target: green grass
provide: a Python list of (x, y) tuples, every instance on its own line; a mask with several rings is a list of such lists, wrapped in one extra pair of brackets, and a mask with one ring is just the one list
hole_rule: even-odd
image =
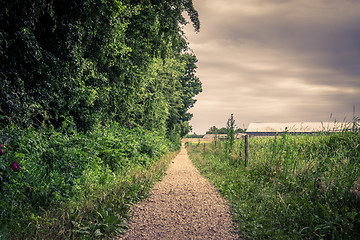
[(160, 180), (167, 168), (169, 163), (175, 156), (178, 152), (174, 152), (165, 156), (158, 161), (147, 168), (141, 167), (134, 168), (123, 173), (111, 176), (104, 182), (100, 183), (96, 181), (92, 181), (92, 176), (89, 176), (83, 186), (82, 193), (75, 198), (63, 204), (60, 209), (51, 209), (45, 212), (31, 223), (31, 228), (34, 232), (33, 237), (37, 239), (104, 239), (121, 233), (127, 229), (127, 224), (130, 218), (130, 208), (133, 204), (147, 196), (148, 192), (156, 181)]
[[(129, 210), (131, 205), (145, 197), (154, 182), (161, 178), (179, 146), (154, 132), (150, 132), (134, 124), (127, 124), (123, 126), (116, 124), (99, 126), (87, 133), (79, 133), (71, 122), (65, 122), (63, 128), (56, 130), (47, 128), (22, 130), (12, 126), (0, 129), (0, 141), (2, 152), (0, 159), (0, 239), (101, 239), (108, 238), (123, 231), (129, 218)], [(15, 161), (20, 168), (11, 168)]]
[(244, 148), (244, 141), (237, 141), (231, 154), (227, 154), (225, 150), (225, 142), (218, 144), (216, 154), (214, 144), (208, 144), (204, 153), (203, 145), (187, 144), (187, 148), (191, 159), (201, 172), (213, 182), (232, 206), (233, 214), (238, 228), (243, 235), (252, 239), (360, 239), (360, 196), (358, 190), (360, 190), (359, 176), (360, 170), (360, 132), (343, 132), (329, 135), (307, 136), (296, 136), (284, 135), (273, 138), (250, 138), (250, 155), (248, 164), (245, 169)]

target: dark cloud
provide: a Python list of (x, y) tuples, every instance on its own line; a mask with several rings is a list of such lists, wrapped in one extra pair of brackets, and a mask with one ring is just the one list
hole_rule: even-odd
[(228, 0), (224, 1), (210, 0), (195, 0), (194, 3), (200, 14), (201, 26), (199, 35), (186, 30), (190, 45), (199, 59), (198, 75), (203, 83), (204, 92), (198, 97), (198, 101), (193, 110), (194, 118), (191, 122), (196, 132), (203, 132), (209, 128), (213, 122), (223, 122), (219, 127), (224, 126), (231, 113), (235, 114), (240, 125), (246, 125), (250, 122), (269, 121), (327, 121), (331, 113), (339, 119), (345, 117), (351, 118), (353, 103), (360, 107), (359, 95), (360, 91), (360, 2), (349, 0), (324, 0), (314, 1), (292, 0)]

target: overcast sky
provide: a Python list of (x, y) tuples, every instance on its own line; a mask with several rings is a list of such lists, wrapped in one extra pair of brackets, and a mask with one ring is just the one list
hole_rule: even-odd
[(355, 0), (193, 0), (196, 9), (198, 10), (201, 24), (200, 33), (196, 34), (189, 24), (185, 29), (190, 46), (199, 60), (197, 74), (203, 85), (203, 92), (196, 97), (198, 103), (189, 111), (195, 115), (190, 123), (193, 127), (193, 133), (203, 134), (212, 126), (225, 127), (227, 120), (233, 112), (237, 127), (246, 128), (250, 122), (331, 121), (353, 120), (353, 105), (355, 105), (357, 117), (360, 111), (360, 0)]

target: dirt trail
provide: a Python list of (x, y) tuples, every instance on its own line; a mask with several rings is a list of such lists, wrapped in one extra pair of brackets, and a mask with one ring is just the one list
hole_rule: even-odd
[(199, 172), (194, 166), (188, 156), (183, 145), (181, 151), (173, 161), (162, 181), (156, 183), (148, 198), (133, 206), (132, 211), (133, 216), (129, 229), (126, 234), (119, 238), (121, 239), (219, 239), (223, 240), (228, 239), (239, 239), (234, 228), (228, 206), (226, 202), (209, 182), (208, 180), (201, 176)]

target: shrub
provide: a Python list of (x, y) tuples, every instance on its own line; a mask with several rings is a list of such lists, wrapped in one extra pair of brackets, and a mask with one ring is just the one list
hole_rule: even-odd
[(176, 149), (176, 146), (167, 139), (156, 134), (145, 130), (139, 126), (123, 126), (116, 123), (109, 126), (99, 126), (86, 133), (78, 132), (67, 125), (58, 131), (51, 129), (38, 129), (30, 128), (26, 130), (21, 130), (13, 126), (0, 129), (1, 154), (0, 159), (0, 219), (2, 223), (2, 230), (23, 233), (25, 226), (34, 221), (46, 210), (55, 209), (65, 203), (77, 198), (88, 187), (90, 183), (101, 186), (108, 186), (109, 182), (113, 182), (120, 175), (130, 170), (140, 167), (145, 169), (156, 162), (163, 155)]

